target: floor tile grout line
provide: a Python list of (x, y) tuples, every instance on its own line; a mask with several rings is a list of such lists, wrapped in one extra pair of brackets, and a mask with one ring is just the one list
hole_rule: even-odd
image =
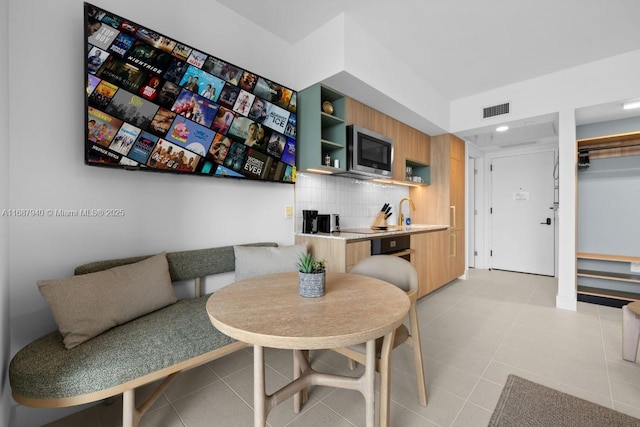
[[(426, 327), (430, 324), (446, 314), (448, 312), (454, 310), (455, 307), (463, 302), (467, 298), (469, 297), (472, 292), (461, 293), (461, 298), (456, 302), (452, 304), (445, 309), (441, 312), (425, 323), (418, 326), (421, 328)], [(441, 425), (432, 420), (416, 412), (396, 401), (392, 399), (393, 402), (414, 414), (436, 425), (440, 426)], [(451, 366), (446, 364), (435, 359), (429, 357), (427, 352), (423, 350), (423, 353), (427, 359), (430, 359), (447, 366)], [(453, 419), (452, 423), (454, 423), (458, 416), (460, 412), (464, 407), (463, 403), (462, 407), (458, 413)], [(451, 393), (453, 396), (460, 397), (448, 391), (443, 389), (443, 392)], [(418, 316), (420, 311), (420, 307), (418, 307)], [(452, 368), (460, 369), (456, 367)], [(466, 372), (466, 371), (460, 370)]]
[[(488, 367), (502, 344), (500, 344), (490, 359), (482, 374), (478, 376), (478, 378), (475, 383), (468, 395), (465, 399), (463, 403), (453, 419), (450, 425), (454, 425), (460, 416), (465, 407), (469, 401), (470, 397), (476, 389)], [(461, 303), (473, 293), (470, 292), (456, 304), (454, 306)], [(513, 329), (513, 323), (511, 327)], [(504, 337), (503, 342), (505, 338)]]
[(607, 353), (605, 340), (604, 336), (604, 332), (600, 310), (599, 307), (597, 311), (598, 316), (599, 326), (601, 338), (602, 347), (604, 358), (607, 380), (608, 385), (611, 404), (611, 408), (615, 408), (614, 402), (615, 402), (613, 395), (613, 389), (611, 381), (611, 378), (609, 370), (609, 365), (607, 362)]
[(180, 421), (183, 425), (183, 427), (188, 427), (186, 422), (182, 417), (178, 411), (175, 407), (172, 402), (169, 402), (169, 404), (176, 415)]
[[(335, 414), (340, 418), (344, 420), (349, 424), (352, 426), (357, 427), (358, 427), (357, 424), (355, 424), (350, 421), (346, 418), (340, 414), (338, 413), (329, 406), (325, 404), (324, 404), (322, 400), (320, 400), (317, 404), (317, 405), (321, 405)], [(287, 426), (288, 426), (292, 423), (288, 423)]]
[[(428, 418), (422, 414), (419, 413), (404, 405), (400, 402), (393, 399), (391, 399), (391, 403), (392, 402), (398, 406), (399, 406), (411, 413), (421, 418), (426, 420), (431, 423), (440, 427), (446, 427), (433, 420)], [(452, 392), (445, 389), (440, 389), (442, 393), (443, 392), (446, 393), (458, 398), (462, 399), (461, 397)]]
[[(554, 378), (524, 369), (511, 365), (508, 363), (500, 361), (495, 362), (501, 363), (508, 366), (511, 366), (519, 370), (524, 371), (536, 376), (552, 380), (553, 382), (558, 380)], [(598, 394), (584, 388), (568, 383), (562, 381), (558, 381), (562, 384), (578, 389), (582, 390), (590, 394), (598, 396)], [(606, 366), (607, 377), (609, 382), (609, 390), (611, 394), (611, 388), (609, 376), (608, 371), (608, 366)], [(599, 314), (598, 317), (598, 322), (600, 326), (601, 338), (602, 336), (602, 329)], [(514, 322), (514, 326), (516, 324), (522, 315), (522, 311)], [(500, 348), (504, 347), (509, 348), (512, 348), (506, 345), (505, 347), (504, 342), (500, 345)], [(526, 305), (530, 305), (532, 295)], [(606, 364), (606, 356), (605, 358), (605, 366)], [(602, 397), (606, 397), (601, 395), (600, 395)], [(522, 309), (526, 308), (526, 306)]]
[(511, 323), (509, 330), (504, 336), (500, 343), (497, 347), (486, 366), (481, 375), (478, 376), (478, 379), (469, 394), (466, 398), (464, 403), (454, 418), (452, 424), (453, 425), (460, 416), (464, 408), (468, 404), (472, 404), (478, 406), (472, 402), (468, 401), (473, 394), (482, 380), (488, 369), (495, 357), (502, 348), (510, 333), (513, 331), (518, 320), (522, 316), (525, 309), (532, 297), (533, 291), (531, 296), (530, 294), (528, 301), (521, 307), (520, 311), (516, 317)]

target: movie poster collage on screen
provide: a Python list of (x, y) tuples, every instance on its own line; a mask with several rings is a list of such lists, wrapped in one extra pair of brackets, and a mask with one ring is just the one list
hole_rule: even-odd
[(97, 165), (113, 165), (207, 175), (221, 175), (291, 183), (295, 165), (296, 133), (296, 92), (243, 69), (157, 33), (147, 28), (91, 5), (85, 3), (87, 38), (87, 106), (86, 163)]

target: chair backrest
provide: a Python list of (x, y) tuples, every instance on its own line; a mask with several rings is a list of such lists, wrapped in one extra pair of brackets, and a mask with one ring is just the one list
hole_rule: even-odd
[(359, 274), (376, 278), (390, 283), (400, 288), (406, 292), (413, 290), (418, 290), (418, 275), (416, 270), (410, 262), (400, 257), (391, 255), (374, 255), (361, 260), (350, 269), (348, 273)]

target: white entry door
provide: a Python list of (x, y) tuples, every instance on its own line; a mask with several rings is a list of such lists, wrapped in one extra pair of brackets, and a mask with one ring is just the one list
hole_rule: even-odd
[(555, 276), (555, 271), (554, 178), (554, 160), (555, 156), (553, 152), (536, 153), (503, 157), (493, 159), (491, 171), (491, 251), (490, 262), (491, 268), (544, 275)]

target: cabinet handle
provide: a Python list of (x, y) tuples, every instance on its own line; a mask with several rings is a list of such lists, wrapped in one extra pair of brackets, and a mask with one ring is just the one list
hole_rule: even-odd
[(450, 221), (450, 226), (451, 228), (455, 228), (457, 227), (456, 220), (456, 206), (450, 206), (450, 216), (451, 214)]
[(451, 233), (453, 234), (450, 234), (450, 238), (451, 242), (450, 247), (451, 248), (450, 253), (451, 257), (456, 257), (457, 251), (457, 241), (455, 233)]

